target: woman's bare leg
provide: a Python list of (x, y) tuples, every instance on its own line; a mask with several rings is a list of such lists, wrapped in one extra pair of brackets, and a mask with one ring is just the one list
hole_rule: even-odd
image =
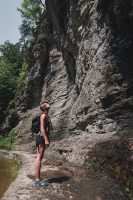
[(37, 149), (37, 157), (35, 163), (35, 180), (40, 180), (40, 175), (41, 167), (41, 163), (43, 156), (45, 148), (44, 145), (40, 144), (38, 148)]

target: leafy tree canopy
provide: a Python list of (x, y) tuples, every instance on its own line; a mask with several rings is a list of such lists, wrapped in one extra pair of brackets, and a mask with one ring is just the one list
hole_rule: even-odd
[(26, 42), (26, 41), (31, 39), (33, 36), (40, 21), (42, 16), (43, 10), (44, 12), (44, 7), (42, 3), (40, 2), (42, 1), (36, 0), (23, 0), (21, 7), (21, 10), (19, 7), (18, 10), (21, 14), (22, 19), (23, 17), (22, 24), (19, 29), (20, 29), (21, 37), (21, 41)]
[(5, 63), (7, 64), (7, 66), (15, 64), (14, 65), (14, 66), (12, 70), (13, 70), (13, 73), (16, 73), (16, 76), (21, 69), (22, 63), (24, 58), (23, 57), (22, 50), (21, 52), (21, 47), (20, 43), (16, 43), (15, 45), (9, 42), (10, 41), (4, 41), (6, 42), (2, 45), (0, 45), (0, 50), (1, 56), (0, 60)]
[(43, 4), (46, 0), (23, 0), (22, 5), (21, 3), (21, 8), (18, 8), (18, 10), (21, 14), (22, 19), (22, 23), (20, 27), (19, 28), (21, 35), (20, 42), (13, 44), (8, 41), (7, 41), (2, 45), (0, 45), (0, 126), (2, 122), (4, 118), (4, 113), (8, 106), (10, 101), (13, 100), (15, 95), (16, 91), (23, 81), (26, 73), (27, 67), (25, 60), (25, 49), (31, 41), (35, 33), (41, 19), (43, 12), (45, 8)]
[[(13, 44), (8, 41), (7, 41), (2, 45), (0, 45), (0, 55), (1, 53), (0, 60), (0, 121), (3, 116), (3, 114), (9, 103), (14, 97), (18, 84), (19, 74), (21, 74), (22, 68), (24, 61), (23, 53), (22, 52), (20, 43), (14, 44)], [(22, 78), (21, 79), (22, 81)]]

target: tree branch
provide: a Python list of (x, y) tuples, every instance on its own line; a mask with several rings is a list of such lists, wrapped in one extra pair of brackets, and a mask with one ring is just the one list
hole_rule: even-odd
[(45, 4), (41, 1), (43, 0), (40, 0), (41, 5), (45, 7)]

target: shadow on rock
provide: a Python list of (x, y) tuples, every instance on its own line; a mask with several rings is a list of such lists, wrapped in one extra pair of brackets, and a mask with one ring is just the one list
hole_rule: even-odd
[(59, 177), (48, 179), (49, 184), (50, 183), (60, 183), (60, 184), (64, 182), (69, 180), (71, 177), (65, 176), (61, 176), (63, 177)]

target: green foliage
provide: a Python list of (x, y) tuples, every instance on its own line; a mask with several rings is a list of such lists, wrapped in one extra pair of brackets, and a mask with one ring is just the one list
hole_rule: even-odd
[(0, 60), (0, 120), (1, 122), (4, 115), (5, 114), (3, 114), (7, 107), (9, 103), (14, 97), (17, 88), (18, 80), (18, 76), (21, 71), (21, 70), (24, 60), (23, 52), (21, 51), (21, 47), (20, 43), (14, 44), (13, 44), (8, 41), (7, 41), (2, 45), (0, 45), (0, 51), (1, 55)]
[(2, 109), (5, 109), (7, 106), (10, 100), (11, 99), (15, 96), (14, 95), (16, 87), (16, 78), (18, 78), (14, 76), (14, 72), (12, 72), (14, 67), (14, 65), (9, 65), (3, 61), (1, 61), (0, 64), (0, 105)]
[(2, 61), (3, 59), (5, 63), (14, 64), (14, 63), (16, 64), (16, 68), (15, 72), (17, 73), (16, 69), (17, 70), (19, 70), (21, 67), (22, 61), (23, 63), (23, 56), (21, 50), (21, 44), (19, 43), (14, 44), (10, 43), (7, 39), (3, 45), (0, 45), (0, 49)]
[(27, 66), (25, 60), (25, 50), (34, 38), (34, 35), (41, 19), (43, 12), (45, 8), (41, 2), (42, 1), (34, 0), (23, 0), (22, 5), (21, 3), (21, 8), (18, 8), (18, 10), (21, 14), (22, 20), (23, 18), (22, 24), (19, 29), (21, 34), (20, 42), (13, 44), (8, 41), (7, 41), (2, 45), (0, 45), (0, 127), (4, 119), (5, 112), (11, 100), (13, 100), (15, 96), (15, 94), (17, 90), (21, 85), (25, 77), (26, 72), (27, 70)]
[(26, 74), (27, 68), (27, 64), (24, 62), (22, 66), (21, 70), (18, 77), (17, 83), (18, 87), (21, 85), (24, 80)]
[(7, 135), (5, 136), (0, 135), (0, 149), (2, 149), (11, 150), (13, 147), (13, 143), (15, 142), (16, 136), (16, 132), (12, 131)]
[(44, 6), (39, 2), (41, 1), (35, 0), (23, 0), (22, 4), (21, 5), (21, 10), (19, 7), (18, 10), (21, 14), (22, 19), (23, 17), (22, 24), (19, 29), (21, 34), (21, 42), (26, 43), (26, 44), (31, 40), (35, 33), (37, 27), (41, 19), (43, 11), (44, 11)]
[(35, 25), (39, 22), (41, 14), (42, 14), (42, 11), (43, 9), (39, 1), (37, 0), (23, 0), (22, 5), (22, 9), (18, 9), (21, 13), (21, 15), (24, 19), (31, 20)]

